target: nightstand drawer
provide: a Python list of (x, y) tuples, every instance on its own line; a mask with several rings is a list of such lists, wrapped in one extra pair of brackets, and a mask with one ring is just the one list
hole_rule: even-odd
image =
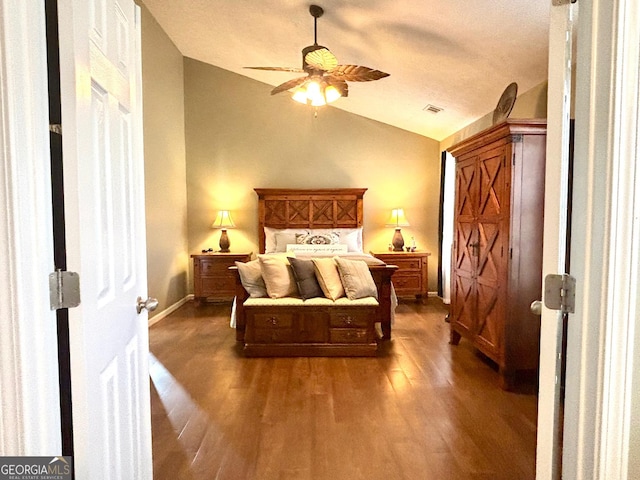
[[(423, 262), (419, 259), (391, 258), (387, 263), (393, 264), (398, 266), (399, 270), (409, 270), (420, 271)], [(394, 279), (395, 282), (395, 276)]]
[(202, 277), (201, 280), (201, 287), (203, 291), (207, 292), (211, 292), (211, 294), (226, 294), (233, 295), (235, 292), (235, 281), (233, 278), (213, 277)]
[(419, 274), (403, 274), (403, 272), (397, 272), (393, 277), (392, 282), (397, 291), (409, 290), (414, 291), (421, 291), (422, 287), (421, 282), (421, 278)]
[(204, 260), (200, 262), (200, 275), (225, 275), (227, 272), (230, 266), (234, 265), (234, 261), (210, 261)]

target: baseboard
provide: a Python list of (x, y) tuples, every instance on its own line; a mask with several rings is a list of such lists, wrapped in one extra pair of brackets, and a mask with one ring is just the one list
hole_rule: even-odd
[(186, 303), (194, 298), (194, 294), (190, 294), (185, 297), (149, 319), (148, 324), (149, 327), (157, 323), (175, 311)]
[(427, 294), (428, 297), (437, 297), (438, 295), (437, 291), (428, 291)]

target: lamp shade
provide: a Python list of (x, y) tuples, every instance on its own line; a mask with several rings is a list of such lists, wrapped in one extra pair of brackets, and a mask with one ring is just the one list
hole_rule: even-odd
[(387, 227), (402, 227), (410, 225), (405, 216), (403, 208), (398, 208), (392, 210), (390, 217), (386, 224)]
[(231, 228), (235, 228), (235, 225), (228, 210), (220, 210), (211, 226), (213, 228), (219, 228), (224, 229)]

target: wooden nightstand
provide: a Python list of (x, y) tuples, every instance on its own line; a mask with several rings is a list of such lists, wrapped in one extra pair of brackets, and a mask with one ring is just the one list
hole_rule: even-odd
[(208, 298), (212, 298), (220, 300), (228, 300), (233, 298), (235, 294), (235, 278), (232, 272), (229, 271), (228, 267), (233, 266), (235, 261), (246, 262), (251, 259), (251, 253), (226, 253), (214, 252), (212, 253), (190, 255), (194, 262), (194, 299), (197, 305)]
[(431, 253), (417, 251), (415, 252), (370, 252), (372, 255), (388, 264), (399, 266), (393, 277), (392, 281), (397, 297), (414, 296), (418, 299), (427, 296), (428, 290), (428, 258)]

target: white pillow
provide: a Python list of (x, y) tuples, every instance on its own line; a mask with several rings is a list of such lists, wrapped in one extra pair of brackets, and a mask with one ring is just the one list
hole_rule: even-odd
[(286, 244), (295, 244), (295, 234), (328, 234), (335, 233), (339, 235), (339, 239), (338, 243), (348, 245), (348, 252), (363, 253), (362, 227), (356, 228), (315, 229), (277, 229), (269, 227), (264, 227), (265, 239), (265, 253), (286, 252)]
[(310, 233), (315, 234), (337, 234), (339, 238), (337, 243), (347, 245), (348, 249), (348, 252), (357, 253), (363, 253), (362, 231), (362, 227), (357, 228), (346, 228), (324, 229), (316, 229), (310, 230)]

